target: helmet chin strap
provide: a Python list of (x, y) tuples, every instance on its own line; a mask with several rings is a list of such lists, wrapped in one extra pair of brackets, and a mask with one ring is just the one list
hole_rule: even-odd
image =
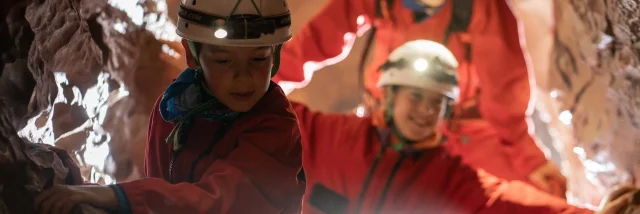
[[(280, 44), (275, 46), (273, 61), (273, 65), (271, 69), (271, 77), (274, 77), (279, 69), (280, 65), (280, 54), (283, 44)], [(197, 69), (201, 69), (201, 64), (199, 58), (199, 56), (200, 44), (190, 40), (187, 41), (191, 53), (193, 57), (196, 62)]]

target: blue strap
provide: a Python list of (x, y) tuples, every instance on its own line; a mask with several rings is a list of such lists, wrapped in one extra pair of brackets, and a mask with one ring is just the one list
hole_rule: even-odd
[(112, 185), (107, 185), (114, 190), (118, 203), (117, 213), (126, 214), (132, 214), (132, 212), (131, 207), (129, 201), (124, 192), (120, 186), (116, 184)]
[(403, 0), (403, 6), (413, 11), (424, 11), (428, 9), (429, 7), (418, 0)]
[(175, 101), (176, 97), (181, 96), (188, 88), (193, 86), (197, 81), (196, 75), (198, 74), (195, 69), (188, 68), (184, 71), (183, 71), (165, 91), (161, 100), (160, 105), (160, 113), (162, 117), (165, 121), (172, 122), (180, 119), (179, 117), (183, 112), (179, 112), (175, 107)]
[(176, 80), (170, 85), (164, 93), (159, 105), (159, 111), (162, 118), (166, 121), (174, 124), (174, 127), (166, 140), (166, 143), (172, 143), (174, 151), (178, 151), (184, 142), (184, 137), (188, 131), (191, 121), (195, 118), (200, 118), (211, 121), (223, 120), (228, 121), (233, 120), (238, 114), (227, 107), (216, 98), (208, 92), (208, 89), (201, 73), (195, 69), (188, 68), (180, 74)]
[[(426, 5), (422, 3), (418, 0), (403, 0), (403, 6), (413, 12), (414, 23), (420, 23), (426, 20), (441, 10), (445, 4), (442, 4), (436, 7), (431, 7)], [(428, 9), (434, 9), (433, 13), (428, 14), (426, 13)]]

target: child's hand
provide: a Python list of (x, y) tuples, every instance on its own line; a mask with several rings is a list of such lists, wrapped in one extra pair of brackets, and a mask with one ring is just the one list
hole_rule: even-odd
[(102, 186), (78, 186), (54, 185), (54, 186), (42, 192), (34, 200), (35, 210), (42, 214), (69, 214), (75, 206), (82, 203), (89, 204), (96, 207), (104, 209), (113, 210), (117, 208), (117, 199), (114, 192), (110, 187)]

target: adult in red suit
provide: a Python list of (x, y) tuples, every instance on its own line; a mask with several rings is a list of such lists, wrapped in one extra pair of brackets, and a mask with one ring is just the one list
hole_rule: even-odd
[(380, 106), (381, 92), (374, 86), (380, 74), (377, 70), (386, 60), (390, 52), (408, 40), (425, 39), (442, 42), (449, 48), (460, 63), (458, 74), (461, 91), (459, 105), (448, 125), (442, 130), (448, 139), (447, 149), (450, 153), (461, 155), (466, 163), (506, 179), (531, 182), (541, 189), (563, 197), (566, 191), (566, 180), (557, 167), (547, 159), (532, 137), (533, 127), (529, 127), (528, 117), (532, 112), (534, 79), (527, 66), (520, 42), (517, 22), (507, 2), (502, 0), (341, 0), (331, 0), (291, 41), (283, 46), (281, 58), (288, 63), (282, 65), (281, 70), (274, 78), (286, 91), (305, 86), (310, 80), (313, 72), (342, 60), (348, 55), (357, 37), (374, 28), (375, 41), (372, 60), (365, 73), (365, 98), (372, 110)]

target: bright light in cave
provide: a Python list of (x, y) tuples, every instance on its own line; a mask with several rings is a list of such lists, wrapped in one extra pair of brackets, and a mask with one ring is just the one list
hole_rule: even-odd
[(55, 141), (52, 118), (55, 110), (52, 106), (58, 103), (69, 103), (63, 93), (63, 85), (68, 85), (69, 82), (64, 72), (54, 72), (54, 78), (58, 91), (58, 93), (53, 103), (46, 109), (41, 112), (36, 116), (28, 120), (28, 121), (24, 128), (18, 131), (18, 135), (22, 137), (27, 139), (32, 142), (54, 145)]
[(82, 101), (82, 105), (85, 109), (87, 114), (91, 121), (93, 128), (86, 140), (85, 151), (82, 155), (86, 165), (95, 166), (100, 172), (104, 171), (105, 160), (108, 158), (109, 152), (110, 135), (101, 128), (108, 110), (107, 102), (110, 94), (109, 91), (109, 87), (107, 81), (110, 76), (108, 73), (102, 72), (97, 77), (98, 80), (96, 85), (88, 89)]
[[(92, 173), (88, 181), (96, 183), (101, 179), (108, 184), (116, 182), (107, 175), (103, 174), (105, 162), (109, 154), (109, 142), (111, 137), (101, 127), (108, 109), (108, 99), (111, 94), (107, 82), (109, 78), (109, 74), (105, 72), (101, 72), (97, 78), (97, 84), (87, 90), (85, 94), (81, 94), (80, 90), (75, 86), (71, 88), (73, 96), (71, 103), (64, 95), (64, 89), (68, 87), (69, 82), (64, 72), (55, 72), (54, 76), (58, 90), (58, 94), (51, 106), (59, 103), (63, 103), (71, 105), (80, 105), (86, 110), (89, 120), (78, 129), (70, 131), (70, 133), (82, 131), (84, 126), (87, 125), (92, 128), (84, 146), (85, 152), (78, 157), (81, 161), (80, 165), (92, 167)], [(23, 129), (19, 131), (19, 135), (28, 139), (33, 142), (39, 142), (51, 145), (55, 145), (53, 121), (52, 120), (55, 108), (50, 107), (39, 115), (29, 120), (27, 124)], [(121, 90), (117, 90), (116, 97), (121, 97), (120, 93), (125, 94), (129, 94), (122, 86)], [(64, 138), (69, 133), (61, 133), (60, 138)], [(101, 173), (93, 173), (95, 171)]]
[[(181, 38), (175, 33), (176, 27), (169, 19), (167, 15), (167, 3), (163, 0), (155, 0), (157, 13), (152, 13), (144, 14), (144, 8), (138, 4), (138, 1), (134, 0), (109, 0), (109, 4), (125, 12), (137, 26), (141, 26), (144, 22), (145, 29), (153, 34), (156, 39), (170, 41), (180, 41)], [(117, 31), (124, 34), (129, 26), (124, 22), (115, 22), (112, 27)], [(163, 46), (163, 51), (168, 54), (166, 50)]]
[(123, 22), (118, 20), (115, 24), (114, 22), (113, 28), (117, 31), (122, 34), (125, 34), (127, 32), (126, 30), (128, 26), (126, 22)]
[(365, 110), (363, 106), (358, 106), (356, 110), (356, 116), (361, 117), (363, 117), (365, 113)]
[(566, 110), (562, 112), (561, 112), (558, 118), (563, 124), (567, 125), (571, 125), (572, 117), (573, 116), (570, 111)]
[(108, 3), (114, 7), (119, 9), (122, 10), (127, 13), (133, 23), (139, 26), (143, 24), (143, 15), (144, 9), (139, 5), (137, 0), (108, 0)]

